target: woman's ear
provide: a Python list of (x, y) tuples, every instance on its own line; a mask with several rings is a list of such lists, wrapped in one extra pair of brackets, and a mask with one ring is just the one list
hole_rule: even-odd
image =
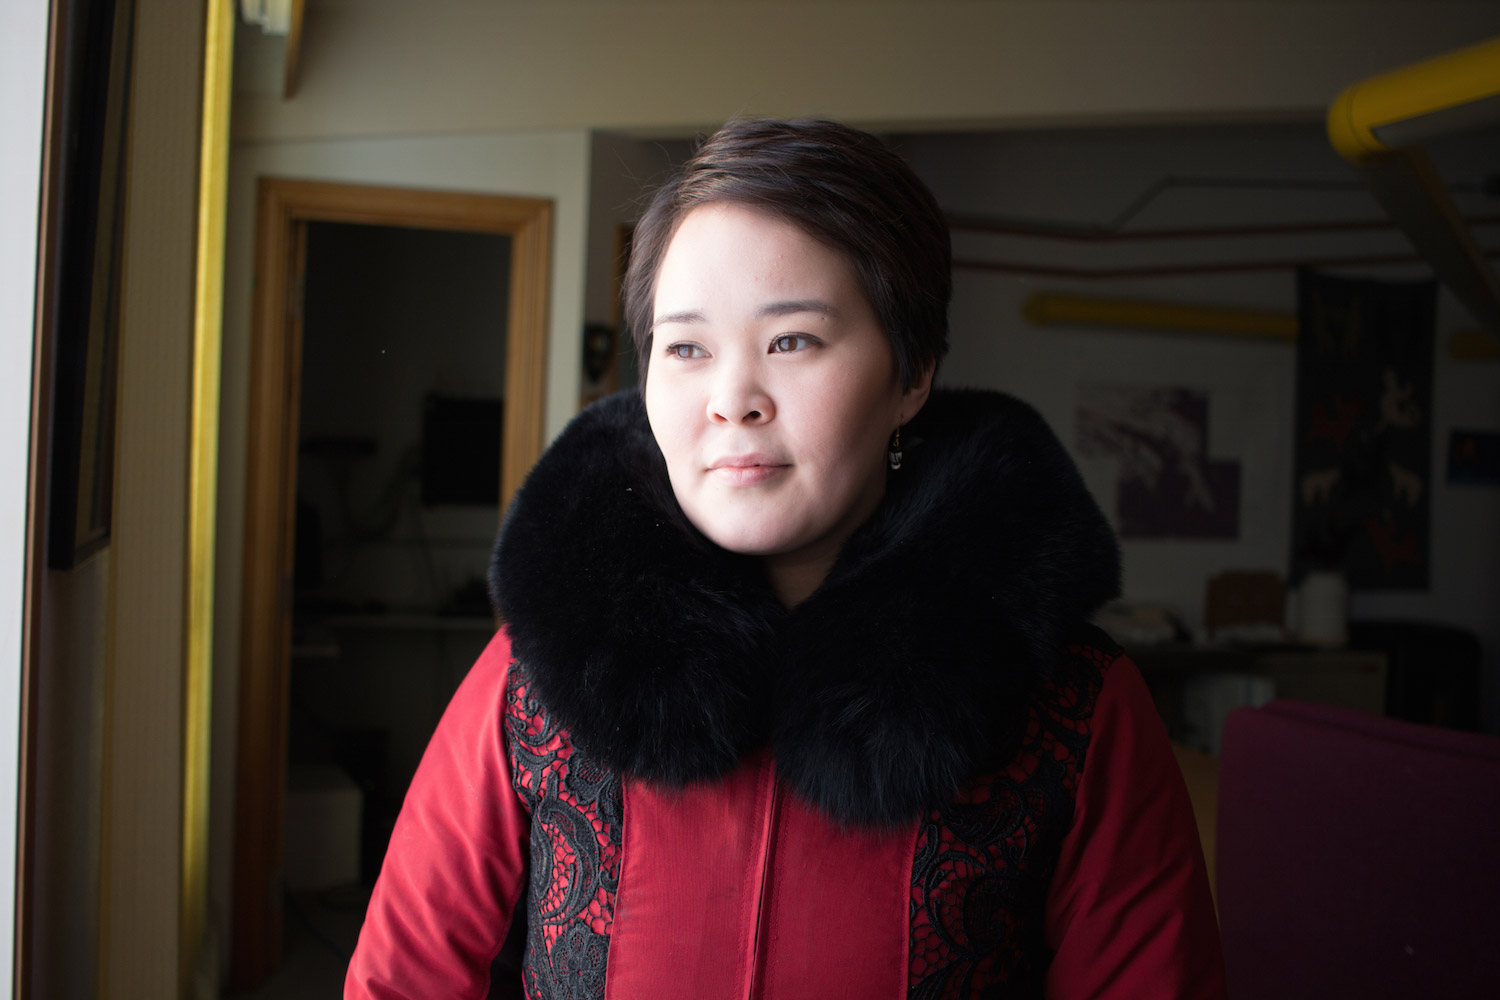
[(929, 397), (936, 366), (929, 366), (921, 372), (908, 389), (903, 392), (900, 413), (900, 423), (904, 425), (918, 414)]

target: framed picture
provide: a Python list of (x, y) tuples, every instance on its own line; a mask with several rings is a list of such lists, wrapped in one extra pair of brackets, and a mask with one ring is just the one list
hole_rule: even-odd
[(49, 291), (50, 343), (53, 381), (49, 457), (49, 533), (46, 556), (49, 568), (70, 569), (108, 544), (111, 523), (115, 410), (126, 147), (134, 0), (67, 0), (59, 5), (51, 97), (53, 163), (49, 164)]
[(1450, 433), (1450, 438), (1447, 469), (1447, 481), (1450, 485), (1500, 487), (1500, 433), (1471, 430), (1454, 429)]

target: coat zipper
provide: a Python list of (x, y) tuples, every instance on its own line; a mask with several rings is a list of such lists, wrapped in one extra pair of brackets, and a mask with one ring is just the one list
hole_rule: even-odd
[(768, 805), (764, 848), (760, 877), (750, 969), (751, 973), (746, 1000), (756, 1000), (762, 978), (761, 964), (764, 958), (761, 935), (770, 929), (765, 923), (769, 894), (772, 890), (771, 883), (779, 815), (780, 786), (773, 762), (769, 764), (771, 771), (771, 792)]

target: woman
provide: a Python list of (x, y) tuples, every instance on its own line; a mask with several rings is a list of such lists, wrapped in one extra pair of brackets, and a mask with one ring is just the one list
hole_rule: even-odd
[(496, 549), (491, 588), (508, 623), (465, 681), (435, 734), (399, 818), (347, 980), (346, 997), (482, 997), (496, 952), (525, 938), (519, 980), (527, 997), (1222, 997), (1224, 987), (1212, 904), (1183, 783), (1138, 672), (1086, 619), (1119, 585), (1116, 543), (1064, 452), (1035, 412), (1008, 396), (931, 388), (946, 341), (951, 251), (941, 211), (912, 171), (873, 137), (833, 123), (748, 121), (728, 124), (655, 197), (637, 229), (625, 297), (645, 376), (643, 393), (617, 396), (579, 415), (539, 463), (514, 503)]

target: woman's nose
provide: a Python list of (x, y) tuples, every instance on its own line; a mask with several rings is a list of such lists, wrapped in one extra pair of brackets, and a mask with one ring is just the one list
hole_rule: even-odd
[(770, 395), (754, 376), (754, 372), (726, 369), (720, 372), (708, 401), (709, 419), (714, 422), (735, 423), (762, 423), (774, 418), (774, 408)]

